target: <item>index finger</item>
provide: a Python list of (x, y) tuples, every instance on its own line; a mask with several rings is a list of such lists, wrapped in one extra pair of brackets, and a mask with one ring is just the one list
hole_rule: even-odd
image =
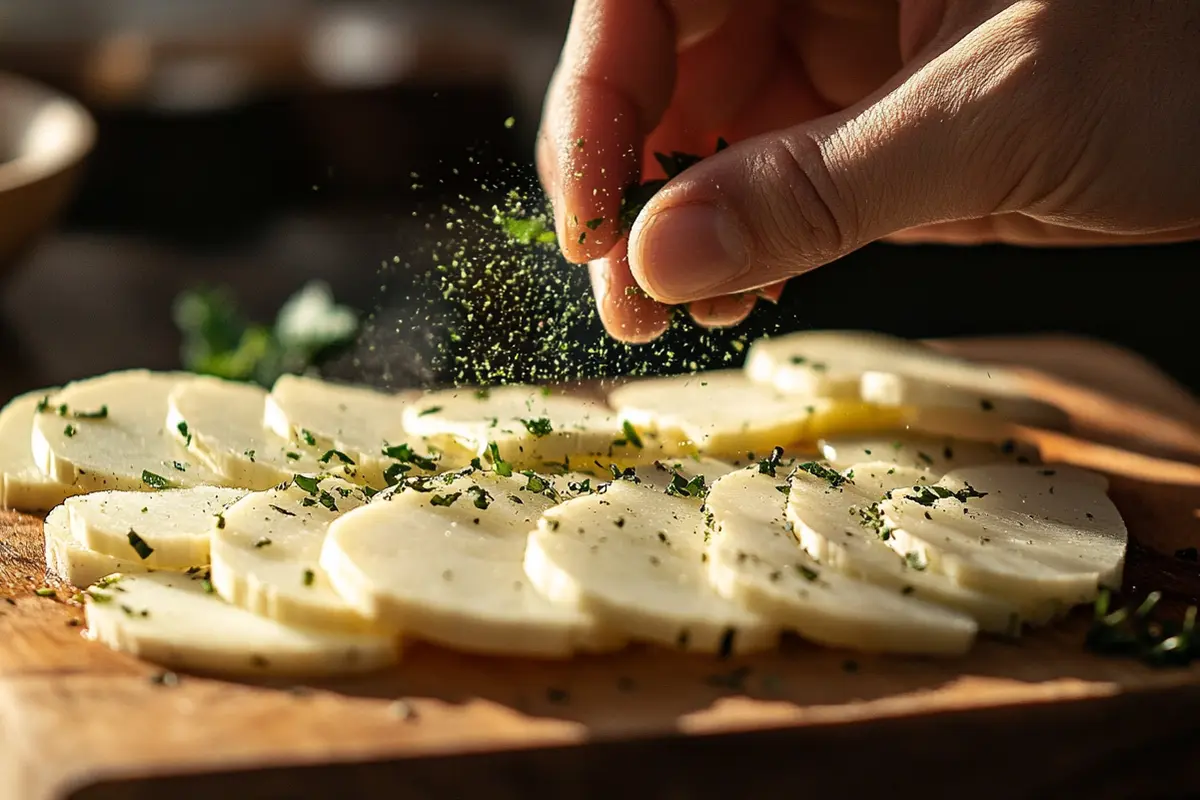
[(567, 260), (578, 264), (605, 256), (618, 241), (620, 201), (625, 188), (641, 179), (642, 145), (647, 135), (656, 127), (670, 100), (675, 74), (675, 23), (663, 0), (577, 0), (562, 57), (549, 89), (543, 115), (538, 152), (539, 172), (553, 203), (560, 245)]

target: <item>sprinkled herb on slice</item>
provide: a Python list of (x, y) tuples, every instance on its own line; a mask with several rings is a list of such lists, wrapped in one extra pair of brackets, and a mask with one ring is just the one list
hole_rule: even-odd
[(289, 451), (285, 453), (285, 454), (288, 459), (293, 461), (298, 460), (301, 458), (300, 454), (293, 451)]
[(423, 470), (430, 471), (436, 470), (437, 466), (436, 460), (429, 456), (423, 456), (415, 452), (408, 444), (390, 445), (385, 443), (382, 449), (383, 455), (405, 464), (412, 464)]
[(588, 229), (594, 231), (598, 229), (605, 221), (603, 217), (588, 220), (585, 224)]
[(215, 514), (215, 527), (219, 530), (224, 529), (226, 525), (226, 519), (222, 513)]
[(46, 587), (42, 587), (35, 590), (34, 593), (36, 596), (43, 597), (55, 597), (57, 592), (52, 588)]
[(758, 470), (760, 474), (765, 474), (771, 477), (776, 477), (776, 471), (781, 461), (784, 454), (784, 449), (776, 445), (767, 458), (758, 462)]
[(829, 483), (830, 487), (836, 489), (847, 483), (854, 483), (851, 478), (843, 475), (831, 468), (817, 462), (808, 462), (798, 465), (797, 468)]
[(74, 437), (78, 431), (73, 424), (67, 424), (64, 429), (64, 435), (69, 438)]
[(185, 439), (185, 446), (189, 446), (192, 442), (192, 435), (190, 432), (188, 424), (186, 421), (180, 421), (176, 427), (181, 436)]
[(493, 499), (491, 495), (482, 487), (478, 485), (472, 485), (466, 489), (466, 493), (472, 497), (473, 506), (481, 510), (486, 510), (490, 505)]
[(36, 407), (36, 413), (43, 413), (50, 410), (51, 406), (48, 394), (47, 396), (42, 397), (39, 401)]
[(313, 570), (309, 569), (305, 569), (302, 576), (303, 586), (310, 587), (315, 583), (315, 574)]
[(147, 470), (143, 470), (141, 477), (142, 482), (153, 489), (160, 490), (171, 488), (171, 483), (163, 477)]
[(344, 453), (339, 450), (331, 449), (319, 458), (319, 462), (325, 464), (329, 463), (331, 459), (336, 458), (344, 464), (351, 465), (356, 463)]
[(411, 465), (400, 463), (394, 463), (385, 470), (383, 475), (386, 485), (390, 487), (397, 485), (406, 473), (411, 470)]
[(143, 538), (138, 535), (132, 528), (127, 535), (129, 543), (141, 560), (146, 560), (154, 551)]
[(530, 434), (538, 438), (546, 436), (553, 432), (551, 420), (545, 417), (536, 419), (519, 419)]
[(334, 512), (338, 511), (333, 495), (326, 491), (321, 491), (317, 498), (318, 501), (321, 505)]
[(270, 504), (269, 507), (278, 513), (287, 516), (296, 516), (295, 513), (280, 506), (274, 504)]
[(463, 492), (456, 492), (443, 495), (436, 494), (431, 496), (430, 504), (434, 506), (445, 507), (451, 507), (461, 496)]
[(443, 406), (432, 406), (419, 412), (417, 416), (421, 417), (437, 413), (443, 410)]
[(268, 546), (272, 544), (272, 540), (267, 537), (262, 537), (255, 542), (254, 545), (255, 548), (260, 548)]
[(76, 411), (72, 412), (72, 416), (77, 419), (104, 419), (108, 417), (109, 411), (108, 406), (105, 404), (95, 411)]
[(319, 490), (319, 479), (316, 477), (301, 475), (294, 475), (292, 483), (296, 486), (310, 495), (316, 495)]
[(677, 472), (672, 471), (672, 478), (666, 489), (666, 494), (674, 496), (701, 499), (707, 496), (708, 489), (704, 476), (698, 475), (688, 480)]
[(493, 442), (489, 442), (487, 448), (487, 457), (495, 473), (503, 477), (510, 477), (513, 473), (512, 467), (508, 462), (504, 461), (500, 455), (497, 443)]
[(316, 446), (316, 441), (315, 437), (309, 430), (301, 428), (299, 432), (301, 438), (304, 443), (309, 446)]

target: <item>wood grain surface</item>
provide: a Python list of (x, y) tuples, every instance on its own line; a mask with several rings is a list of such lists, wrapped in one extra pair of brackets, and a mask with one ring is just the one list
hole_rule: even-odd
[[(1014, 644), (983, 638), (968, 657), (956, 660), (859, 656), (789, 641), (779, 653), (724, 661), (647, 649), (557, 663), (478, 658), (413, 644), (400, 667), (374, 676), (300, 686), (284, 683), (237, 683), (190, 674), (163, 683), (161, 669), (84, 641), (71, 587), (57, 586), (57, 598), (36, 597), (33, 590), (45, 586), (40, 519), (7, 513), (0, 525), (0, 798), (319, 798), (381, 791), (394, 798), (662, 797), (755, 797), (781, 792), (859, 797), (921, 792), (941, 797), (1184, 797), (1200, 791), (1200, 774), (1189, 761), (1200, 752), (1200, 666), (1168, 670), (1089, 654), (1082, 648), (1087, 613)], [(1130, 353), (1102, 344), (1062, 337), (938, 343), (962, 354), (1024, 366), (1031, 390), (1066, 407), (1078, 425), (1070, 436), (1020, 429), (1057, 459), (1104, 467), (1132, 534), (1126, 590), (1164, 589), (1174, 602), (1197, 599), (1198, 565), (1172, 556), (1200, 542), (1200, 405), (1178, 386)]]

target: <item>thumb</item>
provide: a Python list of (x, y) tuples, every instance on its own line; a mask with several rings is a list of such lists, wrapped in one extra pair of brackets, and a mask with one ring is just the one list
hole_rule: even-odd
[(977, 27), (922, 64), (911, 67), (871, 98), (845, 112), (741, 142), (690, 168), (648, 202), (630, 234), (630, 264), (636, 281), (657, 301), (676, 304), (759, 288), (829, 263), (875, 240), (914, 226), (1014, 210), (1023, 192), (1037, 189), (1026, 185), (1033, 159), (1046, 152), (1048, 141), (1030, 134), (1023, 108), (1031, 105), (1035, 47), (1025, 51), (1019, 37), (1008, 39)]

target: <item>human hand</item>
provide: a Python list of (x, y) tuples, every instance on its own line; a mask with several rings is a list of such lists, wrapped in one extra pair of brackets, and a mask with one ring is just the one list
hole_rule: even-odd
[[(1195, 92), (1200, 80), (1200, 6), (1182, 0), (740, 0), (615, 0), (577, 0), (564, 54), (547, 99), (538, 151), (539, 170), (554, 206), (562, 251), (571, 262), (589, 262), (601, 317), (611, 334), (629, 341), (649, 341), (666, 329), (669, 304), (689, 303), (692, 316), (705, 325), (735, 324), (753, 309), (756, 291), (776, 299), (786, 279), (823, 265), (875, 240), (964, 244), (1081, 245), (1168, 242), (1200, 237), (1200, 121)], [(624, 188), (660, 174), (652, 152), (711, 153), (718, 135), (735, 144), (673, 180), (648, 203), (625, 241), (615, 225)]]

